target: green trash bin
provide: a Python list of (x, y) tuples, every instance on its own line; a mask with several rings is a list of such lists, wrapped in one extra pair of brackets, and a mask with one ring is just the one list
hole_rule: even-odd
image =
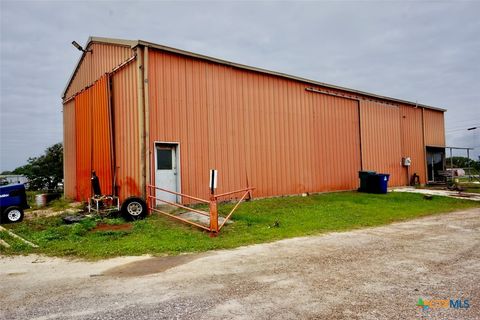
[(369, 179), (368, 177), (376, 174), (376, 172), (374, 171), (359, 171), (360, 185), (360, 186), (358, 189), (359, 192), (369, 192), (368, 179)]

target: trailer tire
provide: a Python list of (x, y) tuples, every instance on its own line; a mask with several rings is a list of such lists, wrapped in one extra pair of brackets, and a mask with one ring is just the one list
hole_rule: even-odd
[(147, 206), (144, 200), (138, 197), (128, 197), (123, 203), (121, 209), (122, 216), (128, 221), (132, 221), (144, 219), (147, 215)]
[(23, 220), (24, 216), (24, 212), (22, 208), (15, 206), (11, 206), (6, 209), (3, 214), (2, 221), (2, 222), (7, 223), (13, 223), (20, 222)]

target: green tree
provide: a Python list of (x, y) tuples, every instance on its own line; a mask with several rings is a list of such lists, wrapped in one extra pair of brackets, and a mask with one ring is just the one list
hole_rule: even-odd
[(43, 156), (29, 158), (26, 165), (17, 168), (12, 172), (15, 174), (20, 174), (26, 176), (29, 180), (29, 190), (56, 190), (58, 187), (58, 183), (62, 181), (63, 177), (63, 147), (62, 143), (58, 143), (47, 148)]
[[(453, 166), (456, 168), (472, 168), (479, 172), (480, 169), (480, 161), (476, 161), (472, 159), (465, 157), (457, 156), (453, 156), (455, 157), (452, 157), (453, 162)], [(450, 167), (451, 162), (450, 158), (446, 158), (446, 164), (447, 168)]]

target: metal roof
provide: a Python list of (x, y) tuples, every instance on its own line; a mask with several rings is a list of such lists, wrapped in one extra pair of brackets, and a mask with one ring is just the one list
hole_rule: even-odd
[[(241, 69), (267, 74), (289, 79), (337, 90), (343, 91), (359, 95), (406, 104), (439, 111), (445, 112), (448, 110), (440, 108), (405, 100), (390, 97), (353, 89), (325, 83), (288, 74), (269, 70), (241, 64), (204, 55), (183, 50), (158, 44), (142, 40), (130, 40), (109, 38), (97, 37), (89, 37), (85, 49), (89, 47), (92, 42), (103, 43), (126, 46), (130, 46), (132, 49), (138, 46), (143, 46), (194, 58), (208, 61)], [(63, 92), (62, 98), (64, 98), (68, 88), (85, 54), (83, 53), (78, 62)]]

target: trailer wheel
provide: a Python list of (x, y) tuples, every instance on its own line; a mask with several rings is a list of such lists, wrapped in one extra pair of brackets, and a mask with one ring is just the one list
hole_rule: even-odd
[(127, 220), (131, 221), (143, 219), (146, 217), (147, 213), (147, 206), (144, 200), (140, 198), (136, 197), (128, 197), (123, 203), (121, 208), (121, 212), (124, 218)]
[(11, 223), (20, 222), (23, 220), (24, 216), (23, 208), (22, 210), (20, 207), (12, 206), (13, 207), (8, 207), (4, 212), (3, 217), (7, 223)]

